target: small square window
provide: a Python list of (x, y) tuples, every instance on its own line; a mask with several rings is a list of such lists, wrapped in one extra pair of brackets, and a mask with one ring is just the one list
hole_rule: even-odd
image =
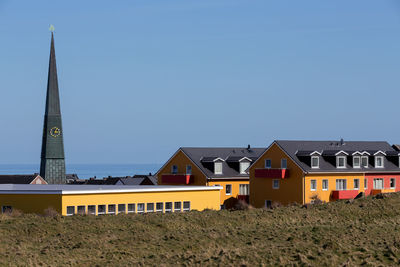
[(127, 212), (130, 213), (134, 213), (135, 211), (135, 204), (128, 204), (127, 208)]
[(327, 179), (324, 179), (322, 182), (322, 189), (323, 191), (327, 191), (329, 187), (329, 184)]
[(312, 156), (311, 159), (311, 167), (314, 168), (319, 168), (319, 157), (317, 156)]
[(226, 187), (226, 195), (231, 195), (232, 193), (232, 185), (231, 184), (227, 184)]
[(183, 204), (183, 211), (190, 211), (190, 201), (184, 201)]
[(280, 180), (276, 179), (274, 179), (272, 180), (273, 184), (273, 189), (279, 189), (280, 184)]
[(138, 203), (137, 206), (137, 212), (139, 213), (143, 213), (145, 210), (145, 204), (143, 203)]
[(175, 202), (174, 205), (174, 212), (180, 212), (181, 210), (181, 202)]
[(361, 158), (358, 156), (354, 156), (353, 159), (353, 168), (360, 168), (361, 166)]
[(121, 213), (125, 213), (126, 211), (126, 205), (124, 204), (118, 204), (118, 214)]
[(167, 213), (168, 212), (172, 212), (172, 202), (166, 202), (165, 205), (165, 212)]
[(214, 165), (214, 174), (223, 174), (222, 166), (222, 162), (215, 162)]
[(382, 168), (384, 167), (383, 158), (382, 156), (376, 156), (375, 159), (375, 168)]
[(115, 214), (116, 212), (116, 205), (114, 204), (109, 204), (108, 207), (108, 214)]
[(337, 156), (337, 168), (346, 168), (346, 157), (344, 156)]
[(317, 181), (315, 180), (311, 180), (311, 182), (310, 187), (311, 191), (316, 191), (317, 187)]
[(272, 163), (271, 159), (266, 159), (265, 162), (265, 168), (271, 168)]
[(368, 156), (362, 156), (361, 159), (361, 163), (362, 167), (367, 168), (368, 168), (369, 163), (368, 162)]
[(354, 189), (357, 190), (359, 189), (359, 179), (354, 179)]
[(82, 215), (86, 214), (86, 206), (77, 206), (77, 214)]
[(97, 210), (98, 215), (101, 215), (106, 213), (106, 205), (98, 205), (98, 212)]
[(156, 204), (156, 212), (163, 212), (163, 202), (159, 202), (157, 203)]
[(88, 214), (93, 215), (97, 214), (96, 213), (96, 206), (94, 205), (89, 205), (88, 208)]
[(390, 178), (390, 187), (391, 189), (395, 189), (396, 185), (396, 179), (394, 178)]
[[(75, 214), (75, 207), (73, 206), (67, 206), (67, 216), (70, 216)], [(3, 207), (3, 214), (4, 212), (4, 205)]]
[(147, 212), (154, 212), (154, 203), (147, 203)]

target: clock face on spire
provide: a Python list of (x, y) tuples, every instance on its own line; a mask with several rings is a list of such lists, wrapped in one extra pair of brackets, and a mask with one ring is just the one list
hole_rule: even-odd
[(56, 138), (57, 137), (61, 134), (61, 130), (57, 127), (54, 127), (50, 129), (50, 134), (51, 136)]

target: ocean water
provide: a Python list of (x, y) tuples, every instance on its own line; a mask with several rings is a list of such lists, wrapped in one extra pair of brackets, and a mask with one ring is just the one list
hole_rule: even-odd
[[(131, 176), (137, 174), (147, 174), (151, 173), (154, 174), (163, 164), (66, 164), (66, 172), (69, 174), (76, 173), (80, 179), (87, 179), (96, 176), (97, 178), (101, 178), (111, 176)], [(0, 164), (0, 174), (28, 174), (39, 173), (40, 168), (40, 164)]]

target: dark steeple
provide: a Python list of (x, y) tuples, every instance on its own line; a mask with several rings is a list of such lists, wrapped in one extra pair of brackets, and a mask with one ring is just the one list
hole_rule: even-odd
[(50, 184), (62, 184), (66, 182), (65, 169), (65, 163), (63, 139), (62, 122), (61, 117), (59, 93), (57, 73), (54, 40), (54, 36), (52, 31), (51, 38), (51, 44), (49, 65), (48, 78), (46, 102), (43, 133), (41, 159), (40, 175)]

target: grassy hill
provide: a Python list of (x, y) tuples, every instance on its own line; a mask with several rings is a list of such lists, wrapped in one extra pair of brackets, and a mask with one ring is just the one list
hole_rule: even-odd
[(49, 265), (53, 266), (71, 264), (92, 266), (113, 265), (237, 265), (252, 265), (262, 263), (266, 265), (400, 265), (400, 194), (395, 193), (381, 199), (369, 198), (356, 200), (352, 203), (340, 202), (305, 207), (297, 206), (279, 208), (272, 210), (256, 209), (244, 211), (212, 211), (162, 215), (158, 214), (104, 216), (44, 217), (33, 215), (1, 215), (0, 220), (0, 265)]

